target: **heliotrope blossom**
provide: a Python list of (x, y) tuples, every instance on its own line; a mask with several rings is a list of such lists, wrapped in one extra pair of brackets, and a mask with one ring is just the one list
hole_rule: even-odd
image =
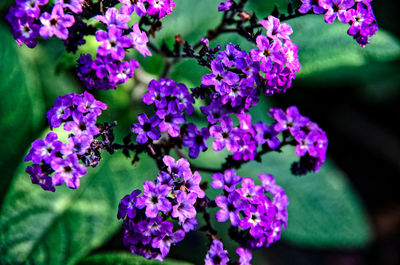
[(64, 124), (64, 130), (72, 132), (68, 137), (68, 143), (61, 142), (55, 132), (49, 132), (45, 139), (38, 139), (32, 143), (32, 147), (26, 156), (24, 161), (32, 161), (33, 165), (28, 167), (26, 171), (30, 174), (32, 183), (40, 185), (45, 190), (55, 191), (55, 186), (65, 183), (70, 188), (75, 189), (79, 187), (81, 177), (86, 174), (87, 170), (85, 166), (79, 163), (79, 160), (85, 161), (87, 153), (94, 139), (100, 132), (96, 124), (97, 118), (107, 107), (104, 103), (97, 101), (89, 92), (85, 92), (79, 95), (75, 93), (56, 98), (55, 105), (47, 112), (47, 118), (51, 128), (56, 128)]
[[(182, 158), (177, 161), (169, 155), (163, 156), (163, 161), (166, 167), (166, 171), (161, 171), (157, 178), (156, 182), (146, 181), (143, 186), (144, 192), (141, 196), (139, 190), (133, 191), (130, 195), (126, 195), (120, 202), (117, 217), (120, 219), (124, 219), (123, 223), (124, 235), (123, 243), (129, 248), (132, 253), (143, 256), (149, 259), (157, 259), (162, 261), (170, 251), (171, 245), (178, 243), (184, 239), (185, 233), (194, 229), (198, 223), (196, 219), (196, 207), (198, 198), (203, 198), (205, 195), (199, 186), (201, 175), (197, 172), (191, 173), (190, 164), (186, 159)], [(179, 228), (175, 230), (169, 218), (177, 220)]]

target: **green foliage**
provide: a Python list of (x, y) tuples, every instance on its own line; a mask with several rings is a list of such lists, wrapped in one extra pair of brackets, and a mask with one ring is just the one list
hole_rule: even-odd
[(142, 257), (126, 252), (112, 252), (106, 253), (96, 254), (88, 257), (81, 261), (78, 265), (105, 265), (103, 264), (112, 265), (142, 265), (140, 264), (149, 265), (157, 265), (161, 264), (170, 265), (190, 265), (190, 263), (168, 259), (167, 259), (162, 262), (154, 260), (148, 260)]
[(365, 48), (361, 48), (353, 38), (347, 35), (348, 24), (338, 23), (328, 24), (325, 23), (322, 16), (311, 15), (287, 21), (292, 27), (294, 32), (292, 36), (293, 42), (299, 46), (299, 57), (302, 67), (299, 73), (299, 78), (320, 72), (345, 66), (353, 66), (357, 67), (369, 64), (372, 62), (378, 62), (394, 60), (400, 57), (400, 42), (393, 36), (387, 32), (381, 29), (371, 39), (371, 43)]
[(129, 161), (120, 154), (116, 154), (111, 157), (104, 155), (104, 159), (96, 169), (89, 169), (89, 173), (81, 179), (81, 186), (76, 190), (71, 190), (65, 187), (58, 187), (55, 193), (42, 191), (39, 186), (31, 184), (28, 175), (24, 172), (25, 162), (21, 165), (15, 177), (10, 190), (5, 198), (2, 211), (0, 215), (0, 255), (3, 261), (13, 264), (21, 263), (63, 265), (76, 263), (84, 257), (93, 249), (100, 246), (114, 234), (121, 227), (121, 222), (117, 220), (116, 216), (119, 200), (125, 195), (130, 193), (135, 187), (139, 187), (145, 179), (152, 179), (156, 175), (154, 163), (148, 158), (142, 159), (136, 168), (130, 165)]

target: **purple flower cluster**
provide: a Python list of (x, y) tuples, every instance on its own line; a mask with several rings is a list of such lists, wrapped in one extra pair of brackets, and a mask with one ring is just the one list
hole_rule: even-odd
[(285, 113), (282, 109), (270, 108), (270, 114), (277, 122), (274, 126), (274, 130), (277, 132), (281, 132), (288, 131), (293, 136), (297, 143), (296, 148), (296, 154), (302, 157), (306, 157), (312, 164), (311, 170), (315, 172), (322, 166), (326, 158), (326, 154), (328, 142), (326, 134), (317, 124), (309, 120), (309, 118), (302, 116), (299, 112), (296, 106), (290, 106)]
[[(215, 200), (216, 204), (220, 209), (216, 214), (216, 218), (218, 222), (224, 222), (229, 219), (233, 227), (236, 234), (236, 238), (242, 246), (252, 249), (263, 247), (267, 247), (272, 243), (280, 239), (282, 228), (286, 228), (287, 220), (287, 206), (289, 202), (284, 190), (280, 186), (276, 185), (273, 176), (266, 174), (259, 174), (262, 185), (255, 185), (252, 178), (240, 178), (233, 169), (229, 169), (222, 174), (218, 172), (211, 177), (215, 180), (210, 184), (214, 189), (224, 189), (224, 195), (217, 196)], [(235, 186), (241, 184), (240, 189)]]
[(259, 35), (256, 39), (257, 49), (253, 49), (248, 54), (237, 46), (230, 44), (226, 45), (226, 49), (217, 55), (216, 60), (212, 61), (211, 66), (212, 74), (205, 75), (202, 79), (202, 85), (214, 87), (216, 92), (212, 101), (229, 108), (235, 108), (236, 110), (247, 110), (251, 105), (255, 105), (258, 101), (259, 91), (254, 86), (265, 88), (266, 95), (272, 95), (275, 93), (284, 92), (290, 87), (292, 82), (300, 68), (297, 54), (298, 50), (297, 46), (290, 40), (289, 36), (292, 32), (291, 27), (285, 23), (281, 24), (279, 19), (269, 15), (268, 20), (261, 20), (259, 23), (267, 30), (266, 35)]
[(213, 145), (213, 151), (220, 151), (226, 147), (228, 151), (233, 153), (233, 159), (238, 160), (253, 160), (257, 153), (257, 148), (262, 145), (267, 144), (270, 149), (275, 149), (280, 146), (281, 142), (277, 137), (278, 132), (274, 130), (273, 125), (268, 126), (263, 122), (251, 123), (251, 114), (236, 114), (239, 121), (239, 126), (233, 128), (233, 122), (230, 116), (224, 116), (220, 121), (220, 125), (216, 124), (211, 126), (209, 130), (211, 136), (215, 138)]
[(172, 0), (138, 0), (134, 1), (128, 0), (118, 0), (124, 4), (121, 8), (121, 12), (130, 16), (134, 12), (141, 17), (147, 14), (156, 18), (160, 19), (165, 16), (171, 14), (176, 3)]
[[(193, 114), (194, 110), (194, 100), (186, 86), (169, 79), (163, 78), (159, 81), (153, 79), (149, 84), (147, 93), (143, 97), (143, 102), (149, 105), (154, 104), (156, 109), (156, 115), (149, 118), (143, 113), (138, 115), (138, 123), (133, 124), (131, 131), (138, 135), (136, 139), (138, 143), (143, 144), (147, 142), (148, 138), (154, 140), (158, 140), (161, 136), (160, 132), (167, 132), (172, 137), (178, 137), (181, 133), (180, 125), (185, 123), (185, 113), (189, 115)], [(155, 129), (157, 125), (159, 129)]]
[(98, 54), (95, 60), (93, 60), (91, 54), (82, 54), (78, 60), (77, 70), (77, 74), (80, 79), (83, 83), (87, 89), (102, 89), (100, 90), (116, 89), (118, 84), (124, 83), (129, 79), (133, 77), (135, 70), (139, 67), (139, 63), (134, 59), (127, 61), (121, 61), (113, 59), (110, 55), (102, 56)]
[(82, 0), (71, 1), (69, 4), (65, 4), (63, 0), (57, 1), (50, 13), (46, 12), (41, 13), (40, 7), (47, 4), (49, 0), (17, 0), (15, 5), (10, 7), (10, 9), (6, 17), (11, 26), (11, 32), (19, 45), (25, 43), (30, 48), (36, 47), (37, 41), (36, 39), (39, 35), (46, 39), (50, 38), (54, 35), (59, 38), (65, 40), (68, 38), (68, 29), (74, 25), (75, 21), (74, 16), (67, 14), (65, 14), (64, 9), (68, 10), (68, 9), (75, 13), (82, 12), (80, 3)]
[[(143, 194), (139, 196), (140, 191), (136, 190), (122, 199), (120, 203), (117, 217), (124, 220), (123, 225), (124, 233), (123, 244), (129, 248), (132, 253), (143, 256), (149, 259), (163, 260), (169, 252), (172, 244), (175, 244), (183, 240), (186, 232), (193, 230), (197, 225), (195, 204), (197, 200), (205, 197), (205, 193), (200, 187), (201, 176), (197, 171), (192, 173), (189, 162), (186, 159), (182, 158), (177, 161), (173, 158), (169, 156), (164, 156), (163, 161), (165, 165), (165, 170), (160, 172), (155, 182), (149, 181), (145, 181), (143, 188)], [(174, 231), (172, 222), (167, 220), (168, 217), (177, 220), (179, 225), (182, 229)]]
[(301, 0), (303, 3), (299, 10), (300, 13), (308, 13), (312, 9), (314, 14), (320, 14), (325, 13), (325, 23), (333, 23), (337, 17), (340, 22), (348, 24), (349, 22), (350, 26), (347, 33), (355, 38), (361, 47), (365, 47), (369, 42), (369, 38), (376, 34), (378, 27), (370, 2), (373, 0), (321, 0), (317, 1), (311, 0)]
[[(25, 171), (31, 175), (32, 183), (40, 185), (45, 190), (55, 191), (55, 185), (62, 185), (64, 182), (70, 188), (75, 189), (79, 187), (81, 177), (86, 174), (86, 166), (79, 164), (79, 157), (87, 152), (90, 147), (95, 135), (99, 134), (99, 130), (96, 125), (97, 117), (108, 107), (103, 103), (98, 101), (88, 92), (79, 95), (75, 93), (56, 98), (55, 106), (50, 109), (47, 116), (51, 128), (57, 128), (64, 122), (64, 131), (71, 131), (66, 144), (58, 140), (57, 134), (53, 132), (49, 132), (45, 138), (36, 140), (32, 143), (32, 147), (25, 158), (25, 161), (32, 161), (33, 165), (28, 167)], [(54, 176), (50, 176), (53, 172)]]

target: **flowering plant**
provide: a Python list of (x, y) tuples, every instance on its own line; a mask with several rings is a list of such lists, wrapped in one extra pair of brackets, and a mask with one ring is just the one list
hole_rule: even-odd
[[(302, 43), (294, 43), (291, 36), (294, 32), (288, 20), (311, 14), (323, 15), (326, 23), (332, 23), (336, 20), (349, 25), (347, 33), (362, 47), (366, 47), (378, 28), (370, 0), (302, 0), (298, 8), (288, 7), (287, 14), (280, 13), (277, 9), (261, 18), (246, 9), (247, 0), (225, 0), (214, 8), (223, 14), (220, 24), (194, 43), (190, 43), (177, 33), (172, 48), (166, 44), (159, 47), (150, 40), (162, 32), (163, 18), (172, 15), (177, 5), (174, 0), (55, 0), (17, 0), (6, 16), (12, 34), (18, 44), (34, 49), (40, 39), (58, 38), (62, 40), (67, 51), (79, 55), (74, 70), (85, 91), (58, 96), (46, 116), (51, 131), (44, 137), (34, 141), (24, 160), (31, 163), (25, 168), (32, 182), (47, 191), (57, 192), (56, 187), (65, 184), (68, 188), (80, 190), (80, 182), (88, 172), (88, 168), (101, 165), (105, 152), (114, 155), (120, 151), (135, 164), (141, 164), (139, 156), (147, 156), (154, 160), (157, 170), (156, 174), (148, 176), (139, 187), (129, 187), (131, 192), (120, 199), (116, 217), (122, 220), (123, 244), (133, 254), (162, 261), (166, 258), (172, 247), (190, 236), (191, 230), (205, 231), (209, 241), (209, 248), (204, 258), (205, 264), (250, 264), (253, 250), (268, 247), (281, 238), (281, 234), (288, 224), (288, 206), (290, 198), (269, 172), (260, 172), (255, 180), (251, 174), (239, 176), (238, 170), (251, 161), (261, 162), (261, 157), (268, 153), (291, 152), (286, 146), (292, 146), (298, 159), (289, 167), (293, 175), (304, 175), (311, 172), (318, 172), (325, 162), (328, 140), (326, 133), (316, 122), (307, 117), (294, 105), (284, 108), (265, 109), (263, 113), (269, 120), (256, 121), (251, 112), (265, 98), (284, 94), (290, 90), (301, 67), (298, 54)], [(95, 98), (99, 90), (115, 90), (126, 84), (137, 75), (143, 61), (156, 54), (169, 60), (159, 77), (149, 81), (140, 99), (151, 111), (139, 113), (121, 142), (114, 134), (118, 121), (99, 122), (100, 116), (113, 107)], [(194, 87), (168, 78), (172, 66), (183, 58), (190, 58), (207, 71)], [(217, 230), (212, 219), (230, 224), (227, 233), (239, 246), (235, 249), (240, 259), (235, 259), (225, 249), (221, 231)], [(207, 150), (228, 154), (221, 165), (216, 168), (203, 166), (196, 161)], [(242, 37), (252, 45), (249, 50), (232, 43), (222, 46), (212, 41), (226, 33), (233, 33)], [(80, 52), (90, 36), (97, 42), (95, 54)], [(141, 54), (135, 60), (131, 55), (132, 51)], [(202, 174), (212, 174), (208, 181)]]

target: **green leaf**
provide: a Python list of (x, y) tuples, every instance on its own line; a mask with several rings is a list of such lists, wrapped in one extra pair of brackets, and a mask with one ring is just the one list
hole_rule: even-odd
[(260, 172), (273, 174), (278, 184), (282, 186), (289, 198), (290, 203), (288, 209), (289, 218), (288, 221), (288, 228), (283, 233), (283, 239), (302, 246), (310, 247), (353, 248), (360, 248), (368, 245), (372, 237), (367, 215), (357, 194), (349, 182), (345, 174), (336, 167), (332, 161), (328, 160), (318, 173), (300, 177), (292, 176), (289, 170), (291, 163), (298, 160), (293, 148), (289, 147), (283, 149), (283, 153), (271, 153), (263, 156), (262, 163), (251, 162), (239, 170), (238, 174), (244, 177), (251, 176), (256, 178)]
[(105, 264), (110, 265), (142, 265), (140, 264), (149, 265), (159, 265), (163, 264), (168, 265), (190, 265), (191, 263), (167, 259), (162, 262), (154, 260), (148, 260), (140, 256), (134, 255), (130, 253), (126, 252), (111, 252), (109, 253), (102, 253), (93, 255), (86, 258), (81, 261), (78, 265), (101, 265)]
[(151, 159), (142, 159), (135, 169), (127, 159), (119, 153), (112, 156), (105, 155), (98, 167), (89, 170), (88, 174), (82, 178), (80, 187), (76, 190), (71, 190), (63, 186), (58, 188), (55, 193), (43, 191), (38, 185), (31, 184), (29, 177), (24, 171), (26, 164), (21, 165), (15, 177), (10, 190), (6, 196), (0, 216), (0, 255), (6, 263), (17, 264), (23, 263), (36, 264), (49, 264), (56, 265), (75, 264), (95, 248), (100, 246), (114, 234), (121, 226), (121, 222), (117, 220), (116, 215), (119, 202), (122, 197), (141, 185), (145, 179), (156, 176), (156, 168)]
[(17, 166), (22, 155), (30, 141), (41, 129), (44, 120), (45, 110), (37, 68), (28, 61), (26, 59), (25, 53), (28, 48), (18, 46), (5, 25), (0, 22), (0, 34), (2, 37), (0, 53), (0, 77), (1, 81), (0, 86), (0, 92), (2, 96), (0, 103), (0, 134), (8, 141), (3, 141), (0, 147), (0, 166), (2, 173), (2, 178), (0, 178), (0, 195), (4, 194), (9, 182), (11, 176)]
[(0, 168), (4, 175), (0, 180), (0, 203), (7, 187), (16, 168), (20, 162), (26, 148), (43, 129), (46, 123), (46, 112), (54, 103), (55, 98), (65, 94), (74, 92), (76, 85), (73, 78), (67, 73), (55, 74), (55, 62), (63, 48), (58, 41), (49, 41), (46, 45), (46, 47), (39, 45), (33, 49), (28, 48), (23, 44), (21, 47), (17, 45), (6, 25), (0, 23), (0, 33), (3, 37), (0, 54), (2, 59), (0, 63), (0, 77), (2, 81), (0, 85), (0, 91), (2, 95), (7, 95), (2, 98), (0, 106), (0, 132), (7, 140), (0, 146)]
[(323, 71), (337, 68), (345, 66), (361, 66), (370, 64), (372, 62), (391, 61), (400, 58), (400, 42), (391, 34), (381, 29), (379, 29), (376, 35), (371, 38), (371, 43), (365, 48), (361, 48), (353, 38), (347, 34), (348, 25), (337, 21), (332, 24), (326, 24), (323, 19), (323, 16), (311, 15), (287, 21), (292, 27), (294, 32), (292, 36), (293, 42), (299, 46), (299, 57), (302, 67), (298, 76), (302, 77)]

